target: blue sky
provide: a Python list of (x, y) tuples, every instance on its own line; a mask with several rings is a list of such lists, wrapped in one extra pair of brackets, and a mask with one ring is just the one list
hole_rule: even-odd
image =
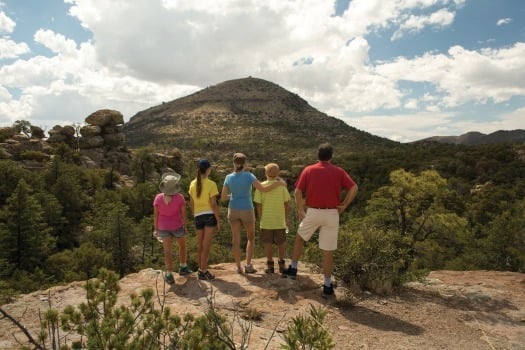
[(525, 3), (521, 0), (329, 0), (203, 0), (197, 1), (163, 0), (0, 0), (0, 126), (7, 126), (22, 118), (47, 129), (55, 125), (82, 123), (89, 114), (105, 107), (123, 112), (125, 121), (141, 110), (178, 98), (223, 81), (251, 76), (269, 80), (299, 95), (320, 111), (343, 120), (350, 125), (375, 135), (402, 142), (409, 142), (431, 136), (458, 135), (471, 131), (489, 133), (499, 130), (525, 129)]

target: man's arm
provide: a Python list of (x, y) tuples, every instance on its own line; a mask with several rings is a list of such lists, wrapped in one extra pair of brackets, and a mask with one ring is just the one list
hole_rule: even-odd
[(294, 192), (294, 196), (297, 208), (299, 219), (301, 220), (305, 217), (304, 204), (303, 195), (302, 191), (296, 188)]
[(338, 206), (337, 206), (339, 213), (343, 212), (355, 198), (357, 194), (358, 190), (358, 186), (357, 185), (353, 185), (347, 192), (345, 198), (342, 203)]

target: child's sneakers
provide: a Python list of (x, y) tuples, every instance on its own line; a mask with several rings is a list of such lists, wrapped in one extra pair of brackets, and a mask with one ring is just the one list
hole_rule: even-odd
[(265, 273), (269, 274), (273, 274), (274, 272), (274, 261), (267, 261), (267, 268), (265, 269)]
[(245, 273), (248, 274), (253, 274), (257, 272), (257, 270), (250, 264), (245, 266)]
[(175, 283), (175, 281), (172, 273), (170, 272), (166, 272), (164, 276), (164, 279), (166, 283), (170, 284), (170, 285)]
[(184, 275), (188, 275), (194, 272), (190, 269), (188, 265), (184, 266), (179, 267), (179, 275), (184, 276)]
[(285, 261), (286, 260), (279, 260), (278, 263), (279, 269), (279, 273), (281, 273), (281, 274), (286, 270)]
[(283, 278), (287, 278), (294, 279), (295, 281), (297, 274), (297, 268), (292, 268), (291, 264), (287, 269), (282, 272), (282, 276)]

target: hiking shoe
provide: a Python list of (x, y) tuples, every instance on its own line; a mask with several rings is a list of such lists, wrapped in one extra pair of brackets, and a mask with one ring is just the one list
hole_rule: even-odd
[(244, 272), (242, 268), (243, 267), (237, 267), (237, 273), (240, 274), (244, 274)]
[(204, 271), (199, 270), (198, 272), (198, 276), (199, 280), (206, 280), (210, 281), (216, 278), (215, 277), (212, 273), (211, 274), (208, 270)]
[(184, 276), (184, 275), (188, 275), (194, 272), (189, 268), (189, 266), (187, 265), (183, 267), (179, 267), (179, 275)]
[(269, 274), (273, 274), (275, 272), (274, 269), (274, 262), (272, 261), (267, 261), (267, 268), (265, 269), (265, 273)]
[(282, 272), (282, 277), (285, 278), (290, 278), (295, 280), (297, 275), (297, 268), (292, 268), (291, 265), (287, 269)]
[(251, 265), (246, 265), (245, 268), (245, 273), (248, 274), (253, 274), (257, 272), (257, 270), (250, 264)]
[(279, 273), (281, 273), (281, 274), (286, 270), (285, 261), (286, 260), (279, 260), (278, 263), (279, 269)]
[(165, 273), (164, 278), (165, 282), (171, 285), (171, 284), (175, 283), (174, 277), (173, 277), (172, 273)]
[(327, 298), (334, 296), (334, 287), (332, 282), (329, 287), (323, 284), (323, 290), (322, 297), (326, 299)]

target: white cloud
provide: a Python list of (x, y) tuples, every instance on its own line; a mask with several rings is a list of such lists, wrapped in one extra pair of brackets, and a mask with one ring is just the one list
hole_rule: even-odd
[(442, 102), (444, 106), (453, 107), (470, 102), (483, 103), (490, 101), (497, 103), (504, 102), (515, 96), (525, 94), (525, 86), (522, 82), (525, 78), (525, 54), (525, 43), (518, 43), (511, 47), (499, 49), (489, 49), (478, 51), (472, 51), (456, 46), (449, 49), (448, 55), (440, 54), (427, 54), (414, 59), (399, 58), (394, 61), (378, 65), (376, 69), (377, 73), (391, 81), (406, 80), (417, 82), (430, 82), (446, 95)]
[(0, 86), (0, 103), (5, 102), (7, 102), (12, 99), (10, 98), (12, 97), (8, 90), (4, 87), (1, 84)]
[(508, 130), (521, 129), (525, 129), (524, 123), (525, 117), (525, 106), (524, 108), (520, 108), (513, 111), (509, 112), (499, 115), (497, 123), (497, 127), (493, 129), (490, 129), (486, 132), (490, 132), (494, 130)]
[(5, 33), (9, 34), (12, 33), (16, 25), (16, 23), (11, 19), (2, 11), (1, 13), (0, 11), (0, 33)]
[(0, 125), (6, 125), (10, 126), (17, 120), (23, 119), (28, 120), (32, 113), (33, 109), (32, 104), (33, 106), (32, 96), (23, 96), (18, 100), (13, 100), (7, 99), (0, 102)]
[(512, 20), (511, 18), (502, 18), (504, 19), (499, 19), (497, 22), (497, 26), (500, 26), (508, 24), (513, 21)]
[(67, 39), (64, 35), (55, 33), (50, 30), (44, 30), (40, 29), (35, 33), (34, 38), (35, 42), (42, 44), (53, 52), (57, 54), (68, 55), (74, 55), (76, 52), (76, 44), (75, 40)]
[(406, 20), (402, 22), (398, 30), (392, 36), (391, 40), (397, 40), (401, 38), (406, 32), (413, 33), (419, 32), (425, 28), (430, 26), (435, 27), (435, 26), (442, 27), (448, 26), (454, 21), (455, 13), (450, 11), (446, 9), (441, 9), (433, 13), (428, 16), (420, 16), (410, 15)]
[(452, 122), (453, 116), (451, 113), (416, 113), (411, 114), (387, 115), (367, 115), (356, 117), (346, 117), (341, 119), (349, 124), (359, 129), (368, 131), (375, 135), (384, 137), (401, 142), (407, 142), (422, 139), (427, 137), (439, 135), (441, 131), (445, 135), (453, 135), (457, 131), (453, 126)]
[(0, 38), (0, 59), (13, 59), (18, 57), (31, 51), (26, 43), (17, 43), (9, 39)]

